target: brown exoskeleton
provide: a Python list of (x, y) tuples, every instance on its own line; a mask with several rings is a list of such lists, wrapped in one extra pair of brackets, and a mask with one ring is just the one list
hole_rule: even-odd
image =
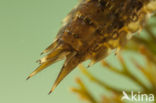
[(144, 27), (145, 21), (151, 14), (155, 12), (156, 8), (156, 0), (82, 0), (79, 5), (74, 8), (68, 15), (64, 20), (63, 26), (58, 33), (56, 38), (54, 42), (46, 49), (41, 53), (49, 53), (44, 58), (40, 59), (40, 66), (33, 72), (29, 75), (28, 79), (42, 70), (59, 60), (65, 59), (65, 62), (52, 88), (49, 93), (51, 93), (62, 80), (66, 76), (79, 64), (87, 60), (91, 60), (89, 66), (103, 59), (109, 54), (111, 50), (115, 49), (119, 50), (133, 34), (139, 31)]

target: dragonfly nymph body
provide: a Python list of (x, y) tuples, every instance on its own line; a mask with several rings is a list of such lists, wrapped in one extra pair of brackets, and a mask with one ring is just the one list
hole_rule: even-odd
[(156, 8), (156, 0), (82, 0), (68, 15), (64, 20), (63, 26), (58, 33), (55, 40), (48, 48), (43, 51), (43, 54), (48, 53), (44, 58), (40, 59), (40, 66), (32, 73), (29, 75), (28, 79), (42, 70), (59, 60), (65, 59), (64, 65), (63, 65), (61, 70), (51, 90), (49, 93), (51, 93), (62, 80), (64, 78), (75, 68), (82, 62), (87, 60), (91, 60), (91, 63), (88, 65), (91, 65), (101, 60), (109, 55), (110, 51), (117, 49), (117, 50), (123, 47), (127, 40), (135, 33), (141, 30), (143, 27), (147, 18), (153, 13), (155, 12)]

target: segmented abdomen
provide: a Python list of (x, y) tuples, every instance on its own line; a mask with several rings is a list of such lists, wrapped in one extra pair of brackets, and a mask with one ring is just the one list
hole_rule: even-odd
[(92, 61), (90, 65), (95, 63), (99, 61), (108, 55), (110, 50), (121, 48), (126, 42), (128, 38), (134, 33), (140, 30), (143, 26), (148, 15), (152, 13), (156, 10), (156, 0), (82, 0), (78, 6), (74, 8), (64, 20), (63, 26), (58, 33), (56, 40), (42, 53), (50, 53), (40, 60), (41, 65), (27, 78), (29, 78), (45, 68), (50, 65), (59, 60), (66, 59), (64, 64), (59, 75), (56, 80), (50, 92), (51, 93), (54, 89), (66, 75), (72, 71), (77, 65), (84, 61), (89, 59)]

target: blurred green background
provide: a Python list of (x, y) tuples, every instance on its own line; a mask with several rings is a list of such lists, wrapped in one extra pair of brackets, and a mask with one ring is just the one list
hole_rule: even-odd
[[(75, 94), (70, 91), (70, 87), (77, 86), (75, 82), (75, 77), (81, 77), (86, 84), (90, 89), (90, 91), (94, 93), (95, 96), (99, 98), (101, 97), (100, 93), (104, 93), (107, 94), (107, 91), (88, 81), (82, 74), (80, 70), (76, 69), (69, 75), (65, 78), (51, 95), (47, 95), (58, 74), (62, 64), (63, 64), (63, 61), (55, 64), (49, 67), (45, 70), (27, 81), (24, 79), (39, 65), (35, 61), (40, 58), (40, 53), (52, 42), (61, 26), (61, 21), (67, 14), (78, 2), (78, 0), (68, 0), (64, 1), (60, 0), (0, 0), (0, 103), (61, 103), (81, 103), (81, 99), (80, 101)], [(124, 88), (128, 89), (132, 88), (139, 89), (136, 85), (127, 81), (126, 78), (122, 78), (122, 77), (112, 73), (110, 71), (106, 70), (98, 63), (88, 69), (90, 72), (94, 73), (94, 75), (98, 77), (113, 86), (115, 85), (119, 88)], [(133, 55), (139, 62), (143, 64), (142, 57), (136, 54), (129, 52), (124, 54), (125, 60)], [(120, 67), (116, 61), (116, 57), (113, 54), (107, 58), (105, 58), (116, 66)], [(143, 79), (145, 83), (147, 82), (144, 77), (140, 74), (134, 72), (134, 74)], [(135, 67), (131, 67), (134, 71), (135, 71)]]

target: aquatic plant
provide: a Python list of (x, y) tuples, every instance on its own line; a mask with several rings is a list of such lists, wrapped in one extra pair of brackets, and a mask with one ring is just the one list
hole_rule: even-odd
[[(141, 89), (137, 91), (132, 89), (130, 90), (116, 88), (114, 85), (113, 87), (101, 80), (104, 78), (101, 78), (99, 79), (89, 72), (86, 67), (81, 64), (79, 67), (83, 74), (90, 80), (94, 83), (97, 84), (105, 89), (107, 89), (113, 95), (109, 96), (103, 94), (103, 97), (99, 100), (92, 95), (89, 91), (87, 87), (83, 81), (79, 78), (76, 81), (79, 86), (80, 87), (74, 88), (76, 87), (72, 88), (72, 91), (78, 94), (84, 100), (90, 103), (126, 103), (126, 101), (122, 100), (123, 95), (124, 96), (123, 92), (124, 90), (127, 94), (127, 96), (128, 96), (132, 95), (132, 91), (138, 95), (140, 96), (139, 98), (141, 102), (146, 102), (145, 98), (144, 101), (140, 99), (141, 97), (141, 95), (146, 94), (146, 96), (153, 94), (153, 96), (156, 96), (156, 37), (155, 33), (156, 33), (153, 28), (155, 28), (156, 26), (156, 21), (155, 23), (156, 17), (156, 16), (153, 16), (152, 21), (146, 25), (144, 29), (144, 33), (146, 33), (145, 37), (144, 38), (141, 32), (139, 35), (136, 34), (123, 49), (120, 54), (117, 54), (118, 61), (120, 62), (121, 68), (114, 67), (111, 63), (104, 60), (101, 61), (102, 66), (112, 71), (113, 72), (123, 76), (129, 79), (129, 82), (133, 82), (137, 84)], [(149, 81), (149, 85), (147, 85), (133, 73), (131, 69), (126, 63), (124, 59), (121, 55), (124, 52), (128, 52), (131, 51), (139, 53), (143, 56), (145, 61), (145, 65), (141, 65), (137, 60), (133, 58), (129, 58), (129, 59), (132, 64), (130, 65), (134, 65), (138, 71), (142, 73), (145, 78)], [(136, 102), (131, 100), (131, 103)], [(154, 102), (156, 103), (156, 101), (151, 101)]]

